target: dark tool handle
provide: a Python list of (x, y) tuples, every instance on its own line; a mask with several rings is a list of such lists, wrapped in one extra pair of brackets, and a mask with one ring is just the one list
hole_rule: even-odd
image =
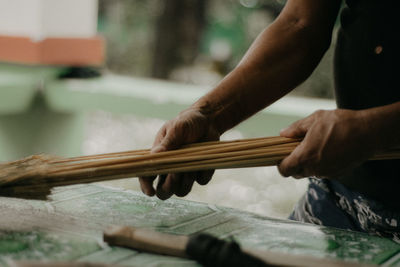
[(207, 234), (199, 234), (189, 238), (189, 241), (186, 247), (186, 254), (191, 258), (197, 261), (207, 267), (222, 267), (226, 266), (235, 267), (249, 266), (258, 267), (279, 266), (277, 265), (272, 265), (265, 262), (242, 251), (237, 243), (232, 241), (233, 242), (224, 241)]

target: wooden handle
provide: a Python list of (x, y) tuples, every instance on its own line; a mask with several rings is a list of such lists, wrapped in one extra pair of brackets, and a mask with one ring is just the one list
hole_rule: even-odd
[[(153, 231), (147, 229), (143, 229), (125, 226), (115, 226), (107, 229), (104, 233), (104, 241), (111, 245), (121, 246), (143, 251), (166, 255), (188, 258), (185, 251), (189, 238), (188, 236), (166, 234)], [(333, 260), (299, 255), (250, 249), (241, 249), (245, 252), (263, 261), (268, 265), (285, 266), (297, 266), (318, 267), (322, 266), (327, 267), (358, 267), (362, 266), (367, 267), (371, 267), (376, 265), (353, 263), (345, 262), (337, 260)]]
[(280, 266), (306, 267), (370, 267), (377, 267), (377, 265), (366, 264), (360, 263), (356, 263), (346, 262), (338, 260), (320, 258), (309, 256), (301, 255), (297, 255), (285, 253), (266, 251), (257, 250), (253, 249), (248, 249), (244, 248), (241, 250), (269, 264)]
[(43, 261), (28, 261), (24, 260), (26, 261), (15, 261), (7, 262), (7, 266), (12, 267), (118, 267), (118, 265), (112, 264), (89, 263), (77, 262), (67, 262)]
[(189, 238), (186, 236), (165, 234), (145, 229), (123, 226), (115, 226), (107, 228), (103, 235), (104, 241), (111, 245), (121, 246), (135, 249), (143, 251), (166, 255), (181, 257), (187, 257), (185, 253), (185, 249)]

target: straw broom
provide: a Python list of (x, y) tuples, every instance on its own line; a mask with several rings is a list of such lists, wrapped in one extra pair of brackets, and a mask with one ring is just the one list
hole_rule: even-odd
[[(138, 150), (68, 158), (59, 158), (46, 155), (35, 155), (21, 160), (0, 164), (0, 195), (32, 199), (45, 199), (50, 193), (51, 188), (58, 186), (97, 182), (132, 177), (149, 176), (161, 174), (187, 172), (203, 170), (268, 166), (275, 165), (292, 152), (296, 146), (300, 143), (300, 139), (292, 139), (281, 137), (266, 137), (260, 138), (226, 141), (218, 141), (193, 144), (175, 150), (151, 154), (149, 150)], [(387, 151), (372, 158), (373, 160), (394, 159), (400, 158), (400, 149)]]

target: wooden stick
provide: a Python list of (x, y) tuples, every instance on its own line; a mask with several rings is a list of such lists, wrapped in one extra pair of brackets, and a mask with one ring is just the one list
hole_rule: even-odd
[[(228, 141), (215, 141), (188, 145), (176, 150), (156, 153), (151, 153), (148, 149), (69, 158), (63, 159), (42, 155), (34, 156), (0, 165), (0, 195), (23, 195), (25, 191), (28, 196), (39, 195), (43, 193), (48, 193), (52, 187), (72, 184), (96, 182), (130, 177), (151, 176), (161, 174), (232, 168), (239, 168), (275, 165), (292, 152), (301, 140), (279, 137), (260, 138)], [(400, 158), (400, 149), (395, 149), (376, 155), (373, 159), (379, 160)]]
[[(186, 249), (189, 240), (189, 236), (167, 234), (153, 231), (146, 229), (137, 228), (126, 226), (115, 226), (107, 229), (103, 234), (103, 240), (112, 246), (122, 246), (141, 251), (173, 256), (187, 258)], [(328, 259), (284, 253), (249, 249), (250, 248), (245, 248), (241, 250), (265, 262), (267, 266), (297, 266), (318, 267), (322, 266), (331, 267), (347, 267), (374, 266), (376, 265), (353, 263)]]
[(171, 153), (167, 152), (155, 154), (148, 154), (141, 157), (128, 158), (109, 160), (105, 161), (91, 162), (83, 164), (76, 164), (71, 166), (67, 166), (56, 169), (57, 168), (52, 169), (49, 173), (58, 173), (76, 169), (91, 168), (97, 167), (99, 171), (103, 166), (106, 168), (113, 166), (114, 170), (119, 168), (128, 167), (154, 165), (165, 164), (179, 162), (183, 163), (185, 162), (216, 158), (228, 158), (237, 155), (246, 155), (250, 156), (265, 151), (264, 155), (268, 155), (272, 153), (276, 153), (286, 155), (292, 151), (295, 146), (294, 144), (290, 147), (286, 146), (269, 147), (265, 148), (261, 147), (257, 147), (250, 150), (243, 150), (235, 151), (231, 148), (227, 148), (215, 150), (206, 150), (194, 153)]
[[(168, 151), (168, 154), (163, 154), (163, 156), (170, 155), (180, 154), (192, 152), (196, 152), (207, 151), (216, 149), (220, 149), (226, 147), (232, 150), (242, 149), (251, 144), (253, 146), (261, 145), (268, 146), (279, 144), (286, 144), (295, 143), (299, 141), (298, 139), (290, 139), (282, 137), (273, 138), (272, 136), (267, 138), (260, 138), (248, 139), (229, 141), (215, 141), (199, 143), (189, 145), (185, 146), (178, 150)], [(117, 153), (112, 153), (96, 155), (55, 160), (51, 163), (61, 163), (77, 161), (81, 161), (89, 159), (112, 158), (119, 158), (123, 156), (132, 156), (145, 155), (150, 153), (150, 150), (138, 150), (134, 151), (129, 151)]]
[(155, 253), (160, 254), (173, 256), (180, 257), (186, 257), (185, 250), (189, 238), (186, 236), (171, 235), (161, 234), (161, 233), (145, 229), (141, 229), (130, 227), (123, 227), (113, 226), (115, 227), (110, 227), (103, 233), (103, 237), (104, 241), (111, 245), (122, 246), (137, 249), (141, 251), (146, 251)]
[(122, 265), (109, 264), (93, 263), (79, 262), (75, 262), (67, 261), (69, 262), (51, 261), (45, 261), (35, 260), (31, 261), (25, 260), (9, 260), (11, 261), (7, 262), (7, 266), (12, 267), (117, 267)]

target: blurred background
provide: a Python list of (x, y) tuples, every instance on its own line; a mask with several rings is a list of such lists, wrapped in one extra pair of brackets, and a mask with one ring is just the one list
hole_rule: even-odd
[[(138, 149), (151, 147), (155, 134), (165, 121), (172, 118), (179, 112), (216, 85), (226, 74), (234, 68), (257, 35), (275, 19), (285, 4), (285, 0), (226, 0), (222, 1), (196, 0), (98, 0), (70, 0), (18, 0), (12, 1), (0, 0), (0, 57), (0, 161), (7, 161), (38, 153), (55, 154), (61, 156), (71, 156)], [(185, 199), (232, 207), (268, 216), (286, 218), (307, 187), (307, 180), (283, 179), (275, 167), (217, 171), (212, 181), (206, 186), (195, 185), (191, 193)], [(226, 140), (250, 137), (278, 135), (280, 129), (318, 109), (334, 108), (332, 84), (332, 49), (330, 49), (310, 78), (286, 97), (239, 126), (223, 135), (222, 139)], [(103, 183), (105, 185), (140, 191), (136, 178)]]
[[(133, 0), (128, 1), (118, 0), (113, 1), (99, 0), (99, 19), (98, 30), (107, 39), (107, 54), (106, 65), (109, 70), (123, 74), (172, 80), (182, 82), (206, 85), (214, 85), (233, 68), (234, 68), (258, 34), (273, 21), (280, 12), (286, 1), (282, 0), (228, 0), (220, 1), (198, 0), (176, 0), (172, 1), (152, 0), (145, 1)], [(333, 51), (330, 49), (310, 79), (295, 90), (292, 94), (311, 97), (333, 98), (333, 94), (331, 78), (331, 70)]]

